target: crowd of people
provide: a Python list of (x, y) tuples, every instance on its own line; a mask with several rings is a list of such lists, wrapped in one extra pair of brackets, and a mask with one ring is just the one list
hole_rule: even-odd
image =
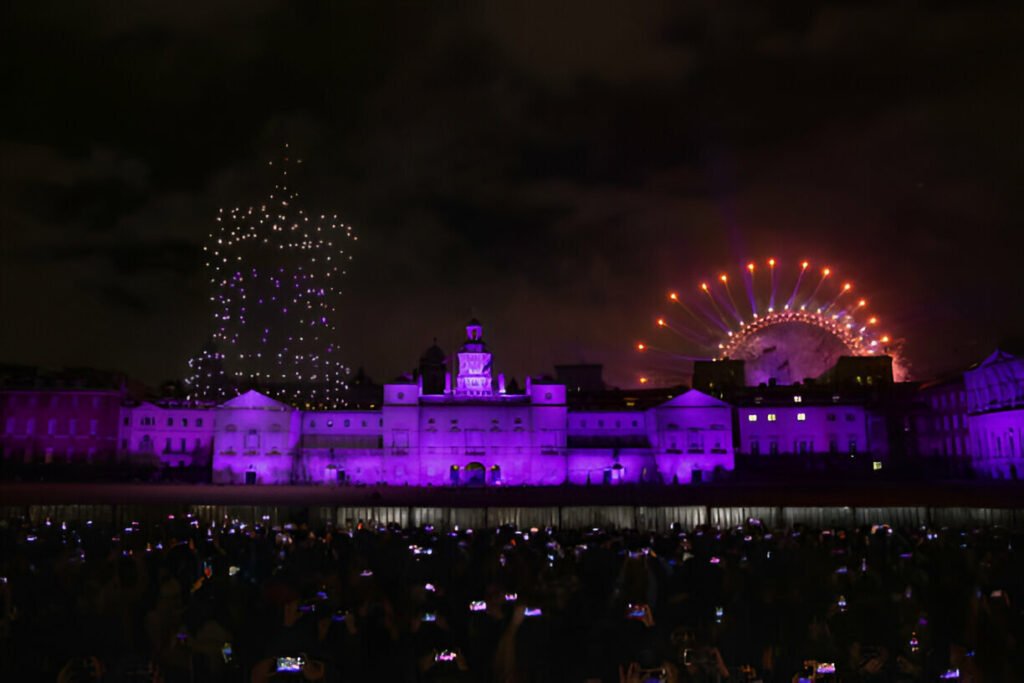
[(187, 514), (116, 526), (89, 521), (6, 519), (0, 523), (0, 680), (85, 681), (326, 681), (614, 682), (695, 681), (1024, 681), (1022, 614), (1018, 602), (1024, 583), (1020, 535), (1001, 528), (769, 528), (754, 518), (735, 528), (675, 528), (666, 533), (605, 529), (450, 529), (381, 527), (369, 521), (325, 528), (224, 519), (209, 524)]

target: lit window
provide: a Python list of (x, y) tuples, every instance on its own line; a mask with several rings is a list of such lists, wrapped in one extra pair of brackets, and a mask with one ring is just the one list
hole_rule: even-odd
[(778, 419), (775, 413), (769, 413), (766, 419), (770, 422), (774, 422)]
[(880, 471), (883, 467), (883, 465), (881, 461), (873, 461), (872, 465), (872, 469), (875, 471)]
[(802, 412), (801, 412), (797, 414), (797, 420), (800, 421), (806, 421), (806, 414)]
[(802, 396), (798, 395), (794, 395), (793, 398), (794, 403), (802, 403)]
[(747, 418), (749, 422), (757, 422), (758, 418), (759, 417), (755, 414), (748, 414)]

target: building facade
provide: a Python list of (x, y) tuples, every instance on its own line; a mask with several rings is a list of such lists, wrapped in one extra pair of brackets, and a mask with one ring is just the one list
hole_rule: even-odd
[(433, 346), (420, 362), (428, 371), (384, 386), (382, 406), (369, 410), (303, 411), (252, 390), (213, 408), (163, 406), (147, 403), (123, 408), (120, 441), (125, 457), (158, 457), (166, 464), (198, 462), (209, 453), (215, 483), (335, 483), (409, 485), (546, 485), (633, 482), (686, 483), (734, 467), (730, 405), (692, 389), (645, 410), (627, 406), (601, 411), (569, 411), (564, 383), (527, 379), (524, 392), (509, 393), (502, 375), (493, 373), (493, 360), (479, 323), (473, 320), (466, 328), (466, 341), (457, 354), (457, 371), (448, 371), (442, 351)]
[(983, 475), (1000, 479), (1017, 479), (1024, 469), (1024, 358), (998, 350), (979, 364), (964, 373), (967, 403), (967, 418), (970, 446), (974, 470)]
[[(35, 376), (0, 388), (0, 452), (8, 463), (100, 462), (113, 458), (141, 464), (207, 469), (216, 483), (335, 483), (428, 486), (686, 483), (713, 478), (735, 468), (736, 458), (763, 471), (808, 463), (815, 468), (842, 461), (882, 468), (890, 461), (917, 468), (939, 460), (955, 464), (936, 476), (963, 476), (966, 464), (983, 477), (1016, 478), (1024, 463), (1024, 359), (999, 351), (961, 376), (924, 384), (893, 383), (888, 359), (846, 359), (819, 379), (795, 385), (741, 386), (742, 364), (709, 363), (695, 369), (694, 382), (705, 390), (684, 388), (621, 390), (606, 388), (598, 366), (559, 366), (559, 379), (527, 379), (523, 388), (496, 372), (480, 323), (469, 323), (464, 344), (451, 359), (435, 343), (421, 357), (417, 371), (379, 388), (364, 377), (361, 409), (303, 410), (252, 390), (216, 405), (131, 399), (123, 386)], [(774, 455), (786, 461), (773, 466)]]
[(112, 458), (118, 450), (118, 422), (125, 392), (115, 389), (63, 388), (10, 388), (0, 391), (0, 417), (3, 431), (0, 435), (0, 452), (5, 460), (22, 463), (95, 462)]

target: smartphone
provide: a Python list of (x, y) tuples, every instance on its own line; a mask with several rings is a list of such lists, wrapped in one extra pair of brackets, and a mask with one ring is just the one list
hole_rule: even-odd
[(836, 667), (834, 663), (818, 663), (814, 672), (819, 675), (834, 674), (836, 673)]
[(333, 614), (331, 618), (332, 622), (344, 622), (346, 619), (346, 612), (342, 610), (338, 610)]
[(940, 674), (939, 679), (942, 680), (960, 680), (960, 673), (959, 669), (947, 669), (944, 673)]
[(640, 671), (640, 680), (644, 683), (659, 683), (668, 680), (668, 675), (666, 670), (662, 669), (646, 669)]
[(225, 664), (226, 663), (230, 663), (233, 654), (232, 647), (231, 643), (225, 642), (221, 649), (221, 653)]
[(229, 577), (233, 577), (234, 576), (240, 571), (240, 567), (236, 566), (230, 566), (228, 569), (228, 573)]
[(469, 611), (474, 612), (484, 611), (487, 609), (487, 605), (485, 601), (472, 601), (469, 605)]
[(431, 612), (427, 612), (422, 615), (421, 621), (426, 622), (436, 622), (436, 614)]
[(515, 602), (518, 598), (518, 597), (517, 593), (506, 593), (504, 597), (505, 601), (508, 602)]
[(279, 673), (301, 673), (305, 663), (304, 657), (278, 657), (276, 671)]
[(639, 605), (629, 604), (627, 611), (627, 618), (634, 619), (643, 619), (646, 614), (646, 610), (644, 605)]
[(454, 651), (448, 650), (442, 650), (436, 654), (434, 658), (435, 662), (451, 662), (456, 660), (457, 655)]
[(524, 613), (524, 617), (532, 617), (541, 616), (542, 612), (541, 608), (526, 607)]
[(716, 623), (721, 623), (724, 615), (724, 609), (720, 606), (715, 606), (715, 617)]
[(315, 611), (316, 607), (316, 603), (313, 601), (306, 601), (299, 604), (298, 611), (304, 613), (311, 613)]
[(692, 664), (694, 660), (693, 655), (693, 650), (689, 648), (685, 648), (683, 652), (683, 663), (688, 666)]

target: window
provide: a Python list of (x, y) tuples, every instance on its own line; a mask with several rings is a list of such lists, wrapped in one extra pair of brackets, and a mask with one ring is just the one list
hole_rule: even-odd
[(329, 428), (333, 428), (334, 424), (334, 421), (332, 420), (327, 420), (327, 427)]
[(71, 418), (69, 421), (69, 434), (73, 436), (77, 433), (77, 419)]
[(203, 425), (203, 418), (197, 418), (196, 421), (196, 427), (202, 427)]
[(35, 418), (28, 418), (26, 424), (26, 434), (31, 435), (35, 433)]
[(797, 421), (806, 421), (806, 413), (801, 412), (797, 414)]
[(769, 443), (769, 453), (772, 455), (778, 455), (779, 450), (778, 446), (778, 442), (775, 440), (771, 440)]
[(777, 415), (774, 413), (769, 413), (767, 417), (768, 422), (775, 422), (777, 419)]
[(16, 426), (16, 422), (15, 418), (7, 418), (6, 423), (6, 428), (5, 430), (7, 434), (13, 434)]
[(756, 414), (748, 414), (747, 418), (749, 422), (753, 423), (758, 421), (758, 415)]
[(47, 425), (47, 434), (53, 436), (56, 432), (56, 418), (49, 418)]
[(638, 421), (634, 420), (632, 422), (632, 427), (636, 428), (637, 426), (638, 428)]
[(310, 428), (314, 428), (316, 427), (316, 423), (315, 420), (310, 420), (309, 425)]
[(793, 402), (796, 403), (802, 403), (802, 396), (798, 395), (794, 395), (796, 396), (793, 396)]
[(186, 439), (181, 437), (180, 442), (180, 451), (184, 453), (187, 449), (186, 443)]
[(858, 450), (857, 447), (857, 439), (849, 439), (848, 446), (850, 454), (856, 454)]
[(188, 419), (186, 418), (182, 418), (182, 426), (184, 427), (188, 427)]
[(123, 425), (126, 426), (130, 426), (130, 417), (126, 416), (123, 419)]
[(835, 437), (829, 437), (829, 453), (834, 454), (838, 452), (838, 443)]
[(852, 413), (848, 413), (845, 418), (847, 422), (851, 422), (855, 421), (855, 415)]
[(836, 415), (831, 413), (827, 414), (826, 419), (829, 422), (835, 422), (836, 420)]
[(170, 452), (172, 448), (172, 441), (170, 437), (165, 438), (165, 452)]
[(758, 440), (752, 440), (750, 443), (750, 447), (749, 451), (751, 455), (755, 455), (755, 456), (760, 454), (760, 445)]
[(362, 420), (361, 423), (361, 427), (365, 428), (367, 425), (367, 424), (365, 420)]
[(349, 419), (345, 419), (343, 423), (343, 426), (346, 428), (350, 427), (350, 423), (351, 424)]
[(168, 417), (167, 420), (167, 426), (169, 427), (173, 426), (173, 419), (172, 417)]

